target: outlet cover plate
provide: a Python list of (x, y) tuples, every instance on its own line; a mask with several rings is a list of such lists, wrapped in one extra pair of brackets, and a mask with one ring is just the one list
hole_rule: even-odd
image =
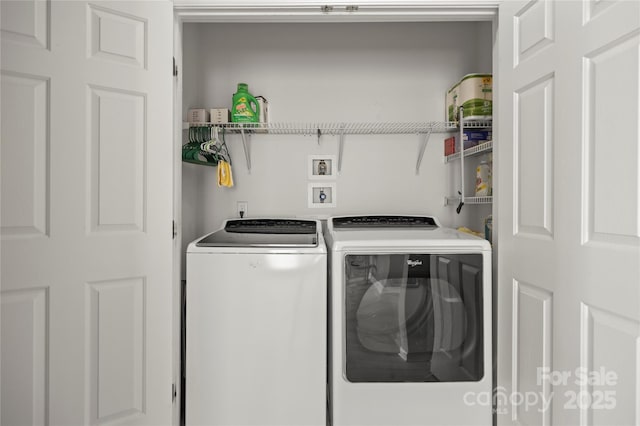
[[(323, 182), (314, 182), (308, 184), (308, 208), (335, 208), (337, 205), (336, 184), (333, 182), (321, 183)], [(320, 194), (324, 194), (323, 198)]]
[(308, 155), (308, 180), (335, 180), (337, 171), (336, 155)]

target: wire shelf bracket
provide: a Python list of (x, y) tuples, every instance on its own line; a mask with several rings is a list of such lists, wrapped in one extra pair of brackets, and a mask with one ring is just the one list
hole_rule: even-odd
[(340, 126), (342, 127), (339, 133), (339, 145), (338, 156), (337, 173), (340, 174), (342, 166), (342, 162), (344, 145), (344, 138), (345, 134), (344, 129), (344, 125)]
[(420, 166), (423, 159), (427, 144), (431, 134), (432, 130), (431, 128), (425, 133), (420, 135), (420, 142), (416, 165), (416, 175), (419, 175)]
[(250, 134), (245, 133), (244, 128), (241, 127), (240, 129), (245, 157), (247, 168), (249, 175), (251, 172), (251, 162), (250, 151), (248, 147), (247, 139), (248, 139)]

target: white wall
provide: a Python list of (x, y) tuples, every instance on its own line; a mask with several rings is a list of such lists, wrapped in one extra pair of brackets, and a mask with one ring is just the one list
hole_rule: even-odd
[[(334, 122), (423, 121), (444, 120), (444, 98), (446, 90), (463, 75), (474, 72), (491, 72), (491, 23), (458, 23), (244, 24), (184, 24), (184, 114), (191, 107), (229, 107), (238, 82), (248, 83), (251, 93), (268, 98), (272, 122)], [(304, 216), (378, 212), (434, 214), (445, 224), (452, 226), (468, 222), (479, 207), (469, 206), (459, 218), (452, 207), (444, 207), (443, 199), (450, 191), (449, 176), (456, 169), (442, 162), (444, 134), (434, 134), (429, 141), (419, 175), (415, 174), (419, 138), (415, 135), (346, 136), (342, 172), (337, 178), (337, 207), (333, 209), (308, 209), (307, 204), (307, 159), (310, 154), (338, 154), (337, 137), (324, 136), (318, 146), (315, 137), (288, 135), (254, 135), (251, 141), (252, 171), (248, 174), (240, 137), (232, 134), (226, 139), (233, 158), (234, 188), (217, 188), (216, 169), (183, 163), (183, 239), (185, 243), (218, 227), (223, 219), (236, 215), (236, 201), (249, 201), (249, 216)], [(489, 214), (490, 208), (484, 208), (483, 215)]]

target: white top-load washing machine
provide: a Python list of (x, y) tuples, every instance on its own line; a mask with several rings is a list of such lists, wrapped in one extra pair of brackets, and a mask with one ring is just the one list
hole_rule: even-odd
[(222, 229), (190, 243), (187, 252), (186, 315), (186, 425), (296, 425), (326, 425), (327, 255), (320, 222), (313, 220), (281, 219), (239, 219), (226, 221)]
[(428, 216), (334, 216), (328, 220), (325, 234), (330, 260), (330, 301), (331, 307), (329, 381), (332, 424), (336, 426), (405, 425), (437, 426), (452, 425), (492, 425), (491, 247), (487, 241), (452, 229), (442, 228), (436, 219)]

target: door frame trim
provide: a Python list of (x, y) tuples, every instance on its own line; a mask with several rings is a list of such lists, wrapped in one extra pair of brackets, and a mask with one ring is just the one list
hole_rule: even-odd
[(174, 10), (177, 18), (182, 22), (224, 22), (228, 23), (241, 22), (246, 23), (287, 22), (296, 23), (319, 22), (405, 22), (492, 21), (497, 15), (499, 0), (424, 1), (405, 2), (398, 4), (371, 2), (359, 3), (356, 10), (348, 10), (353, 6), (345, 4), (330, 4), (316, 2), (292, 4), (269, 5), (246, 2), (246, 4), (212, 4), (212, 0), (174, 0)]

